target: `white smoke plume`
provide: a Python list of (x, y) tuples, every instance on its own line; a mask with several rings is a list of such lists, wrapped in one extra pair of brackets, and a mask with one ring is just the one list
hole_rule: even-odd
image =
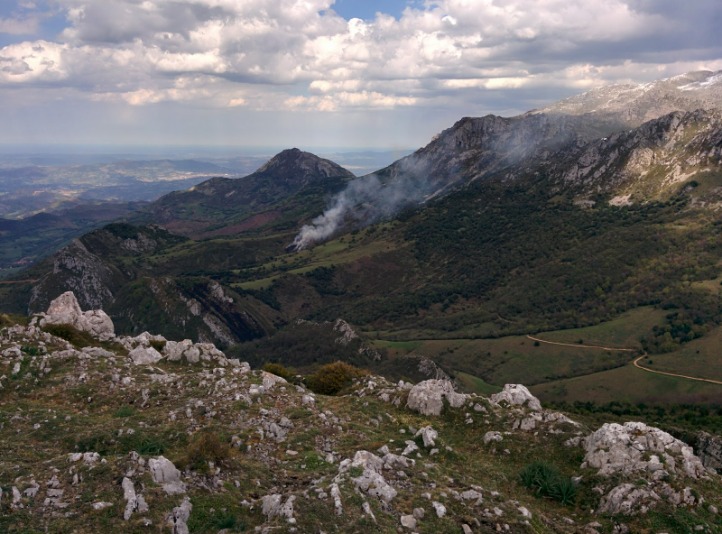
[(430, 193), (430, 181), (424, 171), (425, 166), (411, 157), (399, 161), (394, 178), (389, 183), (382, 183), (376, 175), (368, 175), (351, 181), (345, 190), (336, 195), (324, 213), (316, 218), (309, 224), (303, 226), (288, 249), (300, 251), (328, 239), (342, 230), (357, 229), (391, 217), (405, 207), (420, 203)]

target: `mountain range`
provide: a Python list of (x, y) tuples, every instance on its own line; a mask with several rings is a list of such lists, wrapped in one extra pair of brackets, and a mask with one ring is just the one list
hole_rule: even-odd
[[(136, 335), (147, 329), (175, 339), (210, 341), (256, 365), (270, 360), (304, 368), (342, 357), (397, 378), (419, 378), (426, 373), (441, 372), (472, 384), (497, 386), (528, 376), (523, 334), (601, 327), (631, 316), (637, 330), (627, 338), (632, 349), (657, 354), (679, 354), (692, 344), (717, 338), (722, 318), (719, 281), (722, 250), (719, 211), (722, 204), (722, 73), (703, 71), (648, 84), (604, 87), (516, 117), (463, 118), (416, 152), (372, 174), (358, 177), (332, 162), (296, 149), (283, 151), (252, 174), (240, 179), (213, 178), (186, 190), (166, 195), (120, 222), (89, 233), (0, 286), (5, 312), (42, 311), (59, 294), (72, 289), (83, 307), (106, 309), (121, 331)], [(551, 364), (531, 379), (549, 399), (574, 401), (590, 393), (568, 393), (574, 379), (604, 380), (613, 369), (630, 367), (632, 360), (582, 355), (567, 367)], [(352, 350), (319, 341), (339, 318), (355, 326), (363, 342)], [(716, 389), (678, 390), (675, 398), (718, 402), (722, 397)], [(648, 400), (657, 393), (624, 390), (630, 401)], [(493, 340), (514, 340), (515, 349), (490, 349)], [(463, 344), (487, 349), (476, 356), (459, 349)], [(598, 397), (605, 402), (618, 397), (616, 390)]]

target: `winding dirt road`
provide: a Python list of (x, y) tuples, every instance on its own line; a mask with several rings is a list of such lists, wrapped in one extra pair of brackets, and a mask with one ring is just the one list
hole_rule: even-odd
[(561, 346), (565, 346), (577, 348), (590, 348), (601, 349), (611, 351), (636, 352), (636, 349), (622, 348), (609, 347), (594, 345), (590, 345), (569, 343), (555, 342), (543, 340), (539, 338), (534, 337), (530, 335), (525, 336), (530, 339), (538, 342), (543, 343)]
[[(704, 378), (694, 377), (686, 375), (656, 370), (645, 367), (639, 363), (648, 354), (644, 353), (632, 362), (635, 367), (643, 371), (651, 373), (697, 381), (719, 385), (722, 385), (722, 381), (718, 380)], [(548, 341), (529, 335), (525, 336), (532, 340), (542, 343), (554, 345), (581, 348), (592, 348), (612, 351), (633, 352), (637, 352), (638, 349), (605, 347), (603, 346), (566, 343)]]
[(661, 371), (651, 369), (643, 366), (639, 364), (640, 359), (641, 360), (648, 355), (644, 354), (637, 358), (633, 361), (633, 365), (637, 368), (651, 373), (658, 374), (691, 380), (715, 384), (722, 385), (722, 381), (710, 379), (689, 376), (680, 374)]

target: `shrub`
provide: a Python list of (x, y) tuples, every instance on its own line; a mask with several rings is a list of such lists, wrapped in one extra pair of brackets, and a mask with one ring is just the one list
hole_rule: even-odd
[(337, 361), (332, 363), (321, 366), (315, 373), (307, 377), (306, 382), (307, 386), (315, 393), (327, 395), (335, 395), (352, 384), (353, 380), (367, 374), (366, 371), (341, 361)]
[(189, 467), (196, 470), (205, 470), (209, 468), (208, 463), (221, 464), (230, 457), (230, 445), (222, 441), (217, 433), (210, 431), (204, 431), (195, 435), (192, 440), (187, 449), (185, 457), (180, 460), (180, 465)]
[(44, 326), (44, 331), (54, 336), (58, 337), (67, 341), (76, 347), (81, 348), (97, 344), (90, 334), (83, 332), (68, 324), (52, 324)]
[(526, 466), (521, 472), (519, 476), (520, 482), (526, 487), (534, 491), (537, 495), (554, 499), (564, 504), (569, 504), (573, 503), (576, 496), (576, 488), (572, 480), (561, 475), (557, 469), (547, 463), (539, 462), (535, 462)]

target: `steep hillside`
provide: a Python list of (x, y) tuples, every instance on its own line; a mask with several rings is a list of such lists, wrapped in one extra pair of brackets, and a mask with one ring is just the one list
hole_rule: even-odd
[(116, 203), (106, 202), (83, 204), (66, 209), (40, 213), (21, 219), (0, 219), (0, 269), (7, 270), (31, 265), (45, 256), (54, 252), (74, 238), (112, 221), (126, 217), (143, 206), (143, 202)]
[(220, 235), (230, 235), (271, 225), (295, 224), (307, 210), (320, 210), (330, 195), (342, 189), (346, 182), (355, 177), (351, 172), (330, 161), (295, 148), (281, 152), (248, 177), (236, 179), (213, 178), (190, 189), (169, 194), (152, 203), (142, 220), (162, 225), (173, 232), (196, 237), (216, 237)]
[[(703, 340), (722, 325), (719, 285), (722, 251), (719, 211), (722, 188), (722, 120), (718, 109), (672, 112), (631, 128), (611, 132), (611, 123), (591, 114), (568, 115), (532, 113), (513, 118), (487, 117), (462, 119), (424, 148), (373, 175), (354, 179), (339, 166), (298, 150), (284, 151), (245, 180), (213, 179), (191, 190), (162, 198), (144, 215), (166, 227), (116, 226), (87, 235), (31, 271), (0, 286), (5, 311), (41, 311), (56, 295), (73, 288), (84, 307), (104, 307), (124, 334), (155, 331), (175, 340), (213, 341), (234, 354), (259, 364), (272, 361), (306, 370), (340, 357), (396, 378), (416, 379), (439, 372), (465, 380), (468, 387), (492, 390), (522, 378), (555, 399), (573, 402), (563, 391), (569, 381), (632, 366), (632, 353), (676, 354), (693, 341)], [(651, 320), (640, 322), (626, 357), (570, 354), (566, 361), (540, 349), (545, 363), (528, 367), (536, 354), (518, 348), (529, 334), (613, 323), (619, 316), (649, 311)], [(327, 327), (345, 321), (362, 337), (362, 346), (390, 356), (380, 362), (354, 350), (329, 348)], [(713, 405), (722, 401), (717, 389), (695, 398), (694, 387), (675, 396)], [(480, 348), (479, 339), (502, 340), (477, 353), (459, 354), (459, 342)], [(439, 342), (425, 354), (399, 349)], [(608, 388), (597, 397), (607, 403), (618, 393)], [(696, 77), (703, 93), (712, 78)], [(192, 238), (174, 237), (167, 228)], [(712, 353), (703, 347), (705, 362)]]
[(86, 235), (66, 247), (37, 267), (35, 272), (43, 273), (34, 284), (28, 308), (33, 311), (45, 309), (54, 297), (67, 290), (75, 291), (81, 304), (85, 307), (105, 309), (125, 332), (138, 333), (148, 329), (164, 331), (168, 336), (181, 339), (191, 332), (195, 340), (212, 340), (223, 346), (270, 334), (274, 329), (274, 321), (277, 313), (255, 299), (240, 296), (211, 279), (200, 276), (171, 277), (167, 268), (156, 265), (156, 261), (164, 261), (176, 266), (183, 261), (173, 254), (176, 249), (186, 250), (191, 243), (185, 238), (173, 235), (158, 227), (136, 227), (126, 224), (114, 224)]
[(661, 428), (633, 420), (620, 421), (588, 417), (576, 419), (546, 408), (521, 384), (508, 384), (496, 395), (459, 394), (448, 380), (427, 380), (414, 385), (347, 370), (336, 397), (312, 391), (333, 383), (334, 378), (295, 377), (293, 382), (227, 357), (211, 344), (178, 343), (147, 333), (133, 337), (115, 335), (112, 321), (101, 311), (82, 311), (70, 292), (51, 304), (47, 312), (31, 319), (27, 327), (4, 320), (0, 335), (0, 424), (4, 430), (0, 435), (0, 530), (7, 532), (148, 532), (202, 533), (263, 531), (286, 532), (482, 532), (557, 533), (648, 532), (721, 532), (720, 437), (703, 431), (693, 438), (694, 448)]

